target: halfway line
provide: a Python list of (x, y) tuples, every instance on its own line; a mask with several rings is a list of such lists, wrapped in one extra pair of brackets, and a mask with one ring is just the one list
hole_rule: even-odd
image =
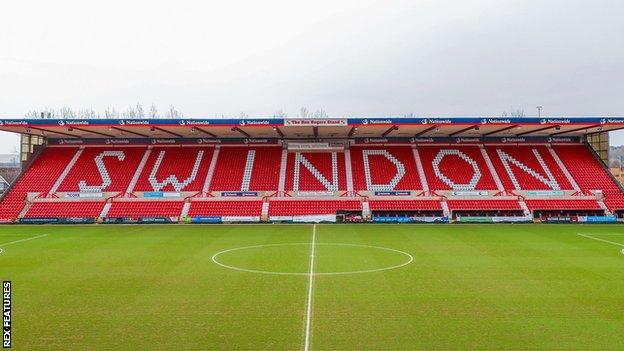
[(313, 227), (311, 245), (310, 263), (309, 270), (308, 291), (306, 313), (305, 339), (304, 344), (304, 351), (309, 351), (310, 347), (311, 339), (311, 324), (312, 308), (313, 294), (314, 272), (315, 250), (316, 224), (314, 224)]

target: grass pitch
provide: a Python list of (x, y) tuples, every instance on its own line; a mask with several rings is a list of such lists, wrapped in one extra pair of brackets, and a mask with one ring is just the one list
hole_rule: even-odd
[(624, 226), (608, 225), (316, 225), (314, 258), (311, 257), (313, 225), (225, 225), (113, 226), (0, 226), (0, 278), (13, 282), (13, 349), (304, 349), (309, 320), (309, 349), (598, 349), (624, 349)]

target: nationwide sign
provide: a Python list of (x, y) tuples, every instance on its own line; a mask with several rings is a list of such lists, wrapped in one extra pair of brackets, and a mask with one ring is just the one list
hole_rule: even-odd
[(478, 143), (482, 142), (482, 139), (477, 137), (473, 138), (464, 138), (458, 137), (460, 138), (455, 138), (455, 142), (458, 143)]
[[(48, 144), (67, 145), (81, 145), (85, 143), (83, 139), (50, 139)], [(107, 141), (110, 139), (104, 139)]]
[(540, 122), (540, 124), (569, 124), (573, 122), (569, 119), (541, 119)]
[(266, 118), (262, 119), (254, 118), (244, 118), (246, 119), (230, 118), (200, 119), (187, 118), (183, 119), (146, 118), (138, 119), (114, 119), (99, 118), (95, 119), (0, 119), (0, 126), (13, 126), (17, 127), (22, 126), (60, 127), (83, 126), (105, 126), (134, 127), (157, 126), (163, 127), (170, 126), (195, 126), (199, 127), (204, 126), (280, 126), (284, 124), (284, 119), (280, 118)]
[(29, 121), (12, 120), (0, 120), (0, 126), (27, 126), (29, 125)]
[(267, 120), (240, 120), (239, 123), (240, 126), (267, 126), (271, 125), (271, 121)]
[(186, 126), (184, 125), (193, 126), (207, 126), (211, 125), (211, 122), (208, 120), (181, 120), (177, 123), (181, 126)]
[[(231, 144), (272, 145), (279, 144), (279, 139), (227, 138), (218, 139), (196, 138), (170, 138), (166, 139), (134, 138), (130, 139), (94, 138), (71, 139), (67, 138), (48, 138), (48, 145), (62, 146), (81, 145), (142, 145), (146, 144), (163, 145), (190, 145), (195, 144), (211, 146), (218, 144), (224, 145)], [(461, 138), (445, 137), (423, 138), (399, 138), (355, 138), (355, 144), (456, 144), (495, 143), (517, 144), (528, 143), (580, 143), (581, 139), (577, 137), (523, 137), (519, 138), (509, 137)], [(340, 142), (318, 143), (293, 142), (288, 144), (288, 149), (296, 151), (315, 150), (339, 150), (344, 149), (344, 144)]]
[(278, 139), (263, 139), (241, 138), (227, 138), (217, 139), (195, 138), (170, 138), (166, 139), (158, 138), (155, 139), (147, 138), (117, 139), (107, 138), (100, 139), (96, 138), (70, 139), (66, 138), (60, 139), (54, 138), (50, 138), (48, 141), (48, 145), (131, 145), (142, 145), (146, 144), (163, 145), (181, 145), (204, 144), (210, 145), (219, 144), (278, 144)]
[(85, 120), (59, 120), (58, 123), (59, 126), (87, 126), (89, 125), (89, 121)]
[(434, 117), (427, 118), (409, 117), (392, 117), (376, 118), (349, 118), (347, 124), (356, 126), (361, 125), (427, 125), (431, 126), (438, 125), (512, 125), (516, 124), (525, 125), (561, 125), (588, 124), (624, 124), (624, 117), (613, 117), (609, 118), (603, 117), (550, 117), (546, 118), (524, 117), (503, 118), (481, 117), (448, 117), (444, 118)]
[(624, 119), (601, 119), (600, 122), (600, 124), (620, 124), (624, 123)]
[(139, 126), (150, 125), (150, 121), (148, 120), (119, 120), (118, 123), (119, 125), (124, 126)]
[(459, 138), (447, 137), (417, 138), (407, 138), (395, 137), (393, 138), (355, 138), (355, 144), (403, 144), (407, 143), (414, 144), (455, 144), (496, 143), (507, 143), (511, 144), (532, 143), (580, 143), (581, 139), (578, 137), (473, 137), (467, 138), (457, 137)]
[(508, 124), (512, 123), (510, 119), (502, 119), (490, 118), (486, 118), (488, 119), (483, 119), (481, 120), (481, 124)]
[(390, 119), (363, 119), (361, 122), (361, 124), (366, 125), (388, 125), (393, 124), (393, 121)]

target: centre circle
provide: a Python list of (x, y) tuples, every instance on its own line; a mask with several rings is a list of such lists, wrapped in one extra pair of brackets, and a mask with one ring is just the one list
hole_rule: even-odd
[(314, 275), (339, 275), (369, 273), (401, 268), (412, 263), (414, 259), (412, 255), (403, 251), (386, 247), (356, 244), (340, 243), (315, 243), (315, 256), (311, 257), (311, 243), (284, 243), (280, 244), (266, 244), (232, 248), (217, 252), (212, 257), (213, 262), (222, 267), (238, 271), (263, 274), (284, 275), (309, 275), (310, 260), (314, 259)]

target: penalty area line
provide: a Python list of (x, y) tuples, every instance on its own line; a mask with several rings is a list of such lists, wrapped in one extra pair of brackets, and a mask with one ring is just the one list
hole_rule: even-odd
[[(614, 245), (624, 248), (624, 244), (615, 242), (608, 240), (594, 237), (589, 235), (578, 233), (576, 234), (582, 237), (598, 241)], [(624, 254), (624, 249), (621, 250), (622, 254)]]
[(315, 252), (316, 230), (316, 225), (314, 223), (312, 233), (311, 246), (310, 261), (308, 277), (308, 287), (306, 309), (305, 337), (304, 340), (304, 351), (309, 351), (311, 342), (311, 324), (312, 314), (313, 296), (314, 272)]
[(3, 251), (3, 247), (6, 246), (18, 243), (32, 240), (48, 236), (48, 234), (43, 234), (38, 236), (22, 239), (0, 244), (0, 253), (4, 252)]

